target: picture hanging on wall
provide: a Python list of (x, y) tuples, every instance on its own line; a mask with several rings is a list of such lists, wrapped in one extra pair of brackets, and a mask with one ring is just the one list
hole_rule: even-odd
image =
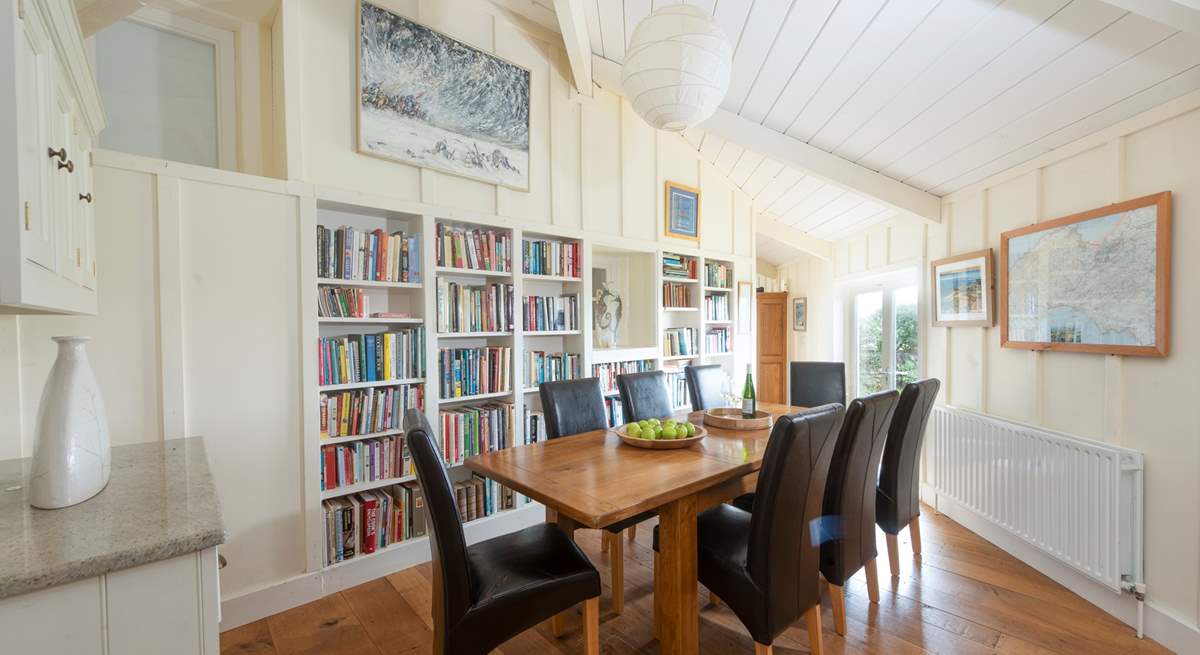
[(358, 36), (357, 143), (359, 152), (386, 159), (439, 170), (520, 190), (529, 189), (530, 71), (364, 1), (359, 4)]
[(753, 320), (752, 315), (752, 306), (754, 295), (751, 283), (747, 281), (739, 281), (737, 284), (737, 321), (739, 334), (750, 334)]
[(1171, 192), (1164, 192), (1001, 233), (999, 283), (1001, 346), (1009, 348), (1163, 357), (1168, 354), (1170, 314)]
[(931, 294), (935, 301), (932, 314), (933, 325), (942, 327), (969, 326), (991, 327), (994, 323), (993, 251), (989, 248), (934, 261), (931, 265)]
[(807, 331), (807, 297), (793, 298), (793, 331)]
[(698, 242), (700, 225), (699, 190), (695, 188), (673, 182), (667, 181), (665, 185), (665, 235)]

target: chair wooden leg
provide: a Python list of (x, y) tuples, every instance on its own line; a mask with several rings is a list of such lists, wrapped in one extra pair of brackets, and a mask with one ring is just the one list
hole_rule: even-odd
[(614, 614), (619, 615), (623, 613), (623, 542), (619, 533), (607, 533), (611, 536), (610, 553), (611, 582), (612, 590), (612, 607)]
[(600, 655), (599, 634), (599, 597), (594, 597), (584, 601), (583, 631), (584, 635), (585, 655)]
[(637, 527), (635, 523), (635, 525), (631, 526), (627, 529), (627, 537), (629, 541), (634, 541), (636, 538)]
[(810, 648), (811, 655), (823, 655), (823, 642), (821, 612), (821, 605), (818, 603), (807, 610), (805, 615), (807, 626)]
[(922, 549), (919, 516), (913, 518), (909, 525), (913, 552), (915, 558), (920, 558)]
[(565, 632), (565, 624), (566, 612), (561, 612), (552, 617), (550, 622), (551, 624), (551, 633), (556, 638), (561, 638)]
[(891, 576), (897, 579), (900, 575), (899, 557), (897, 536), (892, 534), (886, 534), (887, 547)]
[[(660, 621), (662, 614), (660, 607), (660, 596), (657, 592), (657, 586), (654, 591), (652, 625), (653, 635), (656, 639), (659, 638), (659, 631)], [(653, 572), (654, 580), (657, 581), (659, 574), (659, 554), (656, 549), (653, 553)]]
[(755, 642), (755, 655), (773, 655), (773, 645), (766, 645)]
[(843, 587), (830, 583), (829, 587), (831, 595), (835, 632), (840, 636), (844, 636), (847, 630), (845, 604)]
[(868, 590), (868, 596), (871, 603), (878, 604), (880, 599), (879, 582), (877, 568), (877, 558), (873, 558), (866, 563), (865, 568), (865, 572)]

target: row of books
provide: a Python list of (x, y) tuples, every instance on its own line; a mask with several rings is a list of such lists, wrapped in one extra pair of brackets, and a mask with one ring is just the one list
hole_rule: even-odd
[(532, 410), (527, 403), (523, 410), (523, 444), (529, 444), (546, 441), (547, 437), (544, 412)]
[(340, 444), (323, 446), (321, 461), (321, 490), (330, 490), (361, 483), (413, 475), (412, 462), (402, 436), (396, 435)]
[(320, 287), (318, 291), (318, 317), (364, 318), (370, 316), (369, 297), (362, 289), (342, 287)]
[(610, 428), (616, 427), (624, 424), (623, 407), (619, 397), (606, 396), (604, 400), (606, 417)]
[(710, 321), (726, 321), (730, 320), (730, 300), (728, 294), (719, 293), (705, 294), (703, 305), (704, 319)]
[(663, 307), (692, 307), (692, 294), (691, 287), (694, 285), (669, 282), (663, 282)]
[(382, 229), (367, 231), (346, 226), (334, 229), (318, 225), (317, 230), (318, 264), (318, 276), (322, 278), (353, 280), (420, 283), (420, 237), (400, 231), (389, 233)]
[(438, 223), (436, 230), (436, 261), (438, 266), (505, 272), (511, 271), (511, 235), (502, 231), (480, 228), (470, 229), (453, 227)]
[(686, 405), (690, 403), (687, 390), (686, 376), (683, 371), (670, 371), (667, 375), (669, 393), (672, 407), (677, 408)]
[(468, 457), (509, 447), (513, 443), (514, 431), (514, 406), (510, 403), (490, 403), (485, 405), (457, 407), (440, 411), (439, 416), (441, 440), (440, 445), (444, 463), (448, 465), (460, 464)]
[(523, 272), (527, 274), (571, 277), (578, 278), (582, 277), (582, 245), (577, 242), (564, 243), (555, 241), (525, 239), (523, 243)]
[(670, 253), (664, 253), (662, 256), (662, 273), (664, 277), (670, 278), (697, 279), (697, 259)]
[(410, 328), (376, 334), (344, 335), (319, 339), (319, 385), (325, 385), (373, 382), (424, 377), (426, 368), (425, 355), (425, 334), (423, 325)]
[(601, 389), (605, 395), (618, 393), (617, 378), (620, 375), (654, 370), (656, 363), (652, 360), (631, 360), (618, 362), (602, 363), (593, 365), (593, 376), (599, 378)]
[(709, 328), (705, 334), (705, 352), (712, 354), (719, 353), (726, 353), (730, 351), (731, 345), (730, 332), (728, 328)]
[(444, 399), (510, 391), (512, 380), (510, 375), (512, 352), (511, 347), (488, 347), (443, 348), (439, 349), (441, 391), (440, 398)]
[(524, 297), (524, 315), (523, 328), (527, 331), (551, 331), (574, 330), (580, 329), (579, 320), (579, 296), (575, 294), (556, 296), (541, 296), (533, 295)]
[(713, 261), (706, 261), (705, 266), (704, 285), (710, 287), (729, 288), (733, 288), (733, 268), (729, 265), (724, 263)]
[(329, 500), (322, 502), (326, 535), (325, 565), (329, 565), (350, 559), (359, 554), (370, 554), (395, 543), (425, 535), (426, 531), (422, 492), (416, 483), (410, 482)]
[(387, 386), (320, 394), (320, 435), (322, 439), (367, 434), (401, 429), (404, 413), (409, 409), (424, 409), (424, 384), (410, 385)]
[(676, 356), (697, 355), (698, 353), (696, 338), (696, 330), (693, 328), (669, 328), (664, 331), (664, 356)]
[(540, 351), (525, 351), (525, 362), (523, 388), (529, 388), (538, 386), (544, 382), (577, 379), (582, 377), (582, 356), (577, 353), (551, 353)]
[(454, 488), (461, 521), (465, 523), (489, 516), (501, 511), (513, 509), (528, 502), (526, 497), (493, 480), (474, 475), (471, 479), (455, 483)]
[(513, 286), (509, 284), (466, 285), (439, 278), (436, 292), (437, 328), (439, 333), (509, 331), (513, 329)]

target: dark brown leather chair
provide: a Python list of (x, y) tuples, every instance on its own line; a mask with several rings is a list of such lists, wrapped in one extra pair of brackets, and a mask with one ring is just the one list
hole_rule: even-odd
[[(818, 578), (820, 550), (811, 525), (820, 520), (827, 475), (843, 418), (843, 406), (836, 403), (778, 419), (771, 433), (756, 486), (754, 513), (723, 503), (697, 516), (698, 581), (730, 608), (744, 624), (756, 644), (756, 653), (770, 655), (773, 641), (802, 615), (806, 616), (811, 654), (821, 654), (823, 646)], [(656, 525), (654, 543), (657, 563), (658, 530)]]
[(903, 388), (891, 422), (883, 454), (876, 495), (876, 524), (887, 534), (887, 545), (891, 577), (900, 575), (897, 536), (905, 526), (909, 526), (914, 558), (921, 555), (919, 481), (919, 462), (926, 426), (940, 386), (940, 380), (931, 378), (910, 383)]
[(846, 400), (845, 364), (841, 362), (813, 362), (790, 362), (790, 390), (789, 399), (791, 405), (801, 407), (813, 407), (835, 402), (845, 404)]
[(618, 389), (623, 407), (624, 417), (627, 422), (634, 422), (648, 419), (669, 417), (673, 412), (665, 371), (649, 371), (619, 375), (617, 379)]
[[(539, 393), (546, 418), (547, 438), (553, 439), (596, 430), (603, 430), (608, 427), (603, 395), (598, 377), (573, 380), (541, 383)], [(636, 536), (636, 525), (655, 516), (654, 512), (645, 512), (604, 528), (602, 551), (610, 554), (612, 597), (612, 610), (618, 615), (623, 612), (623, 543), (620, 538), (621, 533), (628, 530), (628, 539), (633, 540)]]
[(685, 367), (685, 372), (690, 399), (693, 411), (703, 411), (711, 408), (724, 407), (726, 403), (722, 396), (722, 388), (725, 378), (723, 367), (719, 364), (711, 364), (709, 365), (690, 365)]
[(878, 579), (876, 563), (875, 506), (876, 481), (888, 429), (899, 395), (895, 390), (890, 390), (855, 399), (848, 406), (833, 456), (825, 488), (821, 552), (821, 573), (830, 584), (835, 630), (841, 636), (847, 632), (843, 588), (847, 580), (861, 568), (866, 567), (869, 599), (873, 604), (879, 601)]
[(543, 523), (467, 547), (451, 483), (435, 443), (433, 432), (423, 413), (411, 409), (405, 415), (404, 430), (426, 506), (432, 555), (432, 608), (435, 654), (484, 655), (519, 633), (557, 615), (580, 603), (584, 603), (584, 640), (586, 653), (599, 653), (598, 622), (601, 587), (599, 574), (576, 544), (556, 525)]

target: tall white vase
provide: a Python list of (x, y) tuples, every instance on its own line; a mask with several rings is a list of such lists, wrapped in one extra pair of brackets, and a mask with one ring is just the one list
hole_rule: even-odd
[(111, 447), (106, 412), (84, 348), (90, 337), (52, 337), (58, 345), (58, 353), (41, 396), (37, 421), (36, 440), (30, 478), (29, 499), (33, 506), (46, 509), (62, 508), (80, 503), (99, 493), (108, 483), (111, 471)]

